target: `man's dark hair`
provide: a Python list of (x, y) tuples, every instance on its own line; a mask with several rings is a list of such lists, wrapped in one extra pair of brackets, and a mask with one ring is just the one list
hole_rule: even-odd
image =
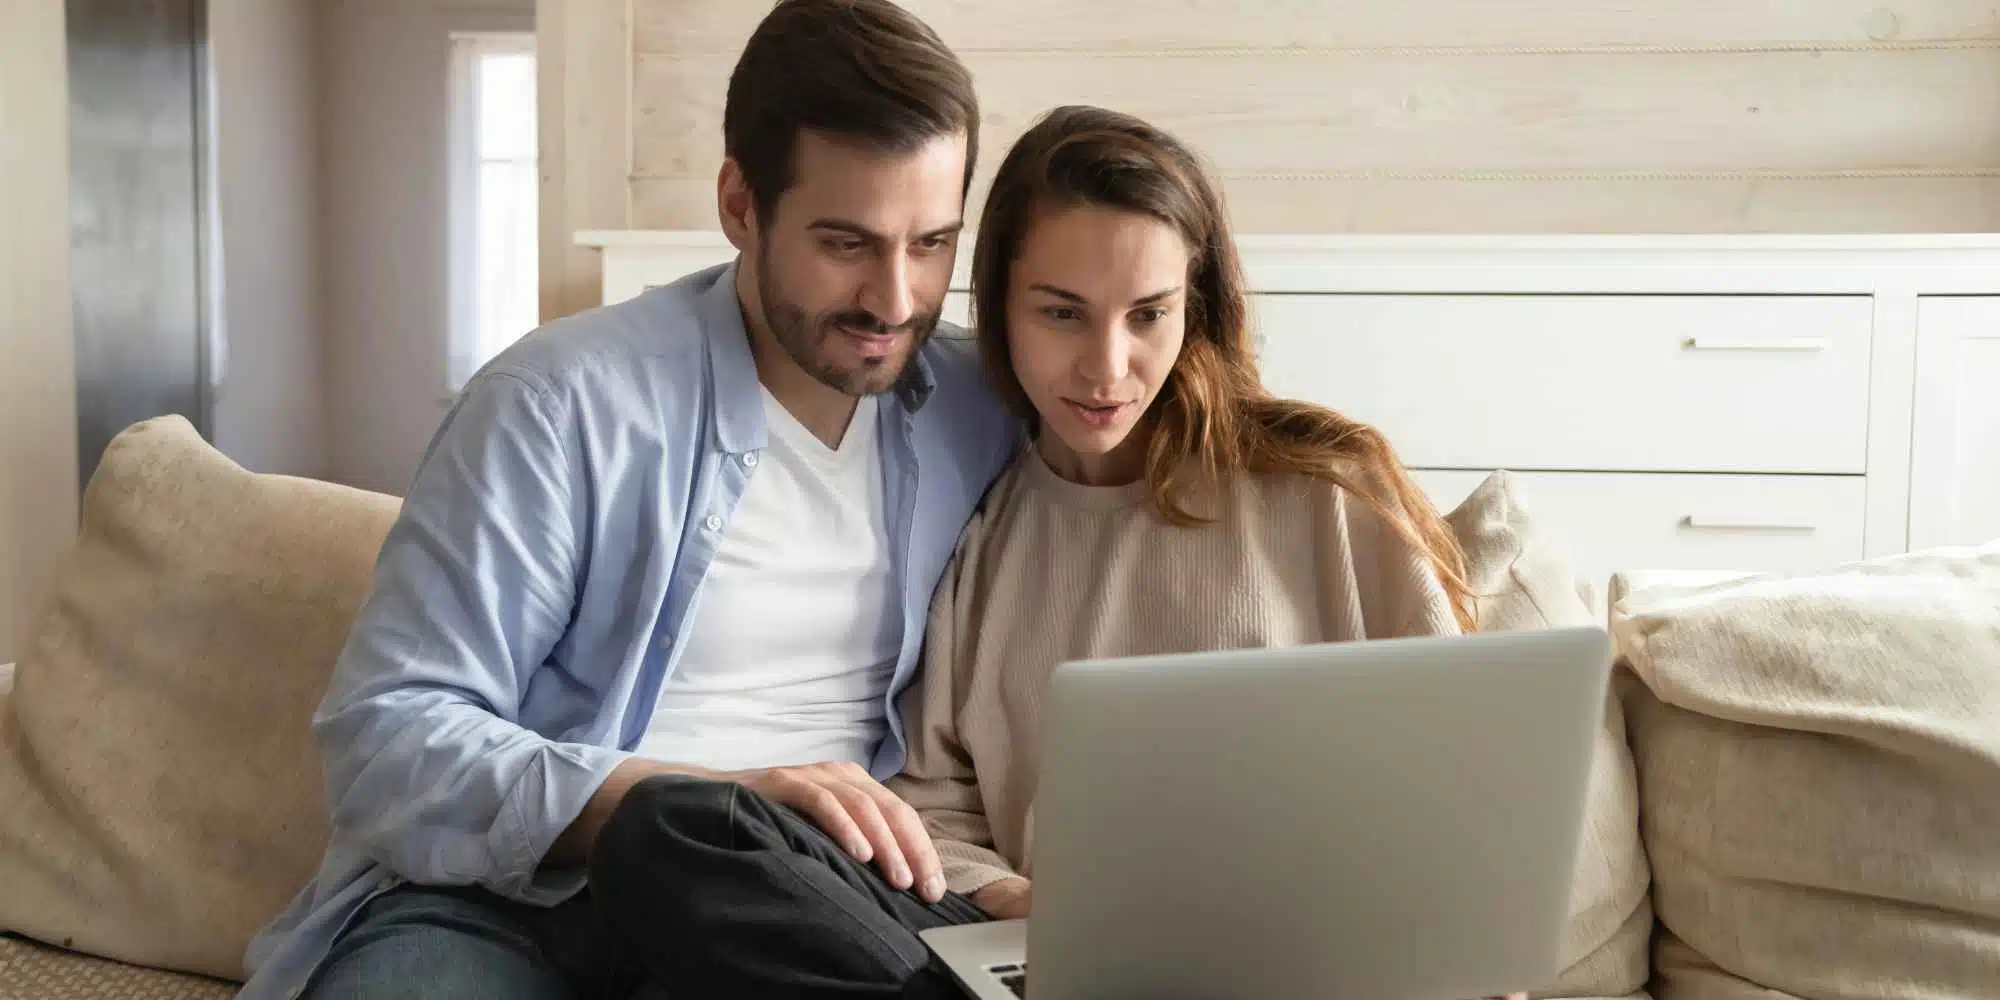
[(882, 151), (909, 152), (936, 138), (962, 132), (967, 136), (966, 187), (968, 192), (976, 158), (979, 112), (970, 72), (925, 23), (890, 0), (782, 0), (762, 21), (749, 40), (729, 79), (724, 118), (725, 153), (742, 169), (762, 225), (768, 225), (780, 196), (794, 184), (794, 158), (799, 134), (804, 130)]

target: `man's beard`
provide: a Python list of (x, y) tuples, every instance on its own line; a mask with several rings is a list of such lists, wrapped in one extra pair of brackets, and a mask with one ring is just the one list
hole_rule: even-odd
[[(941, 307), (915, 315), (907, 322), (891, 328), (866, 310), (846, 310), (810, 315), (785, 294), (775, 279), (767, 255), (760, 255), (757, 278), (758, 292), (765, 319), (776, 341), (791, 359), (818, 382), (848, 395), (857, 396), (887, 392), (897, 384), (909, 360), (931, 335), (941, 316)], [(866, 359), (857, 367), (843, 367), (822, 356), (821, 350), (831, 338), (841, 336), (841, 328), (876, 334), (910, 334), (910, 344), (903, 356)]]

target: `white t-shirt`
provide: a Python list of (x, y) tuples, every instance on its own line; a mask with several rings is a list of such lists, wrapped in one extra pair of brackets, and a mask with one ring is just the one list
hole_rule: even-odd
[(637, 753), (651, 758), (730, 770), (831, 761), (851, 761), (866, 767), (885, 731), (885, 695), (900, 647), (879, 448), (876, 400), (864, 395), (838, 448), (830, 450), (765, 390), (768, 437), (700, 590), (676, 668), (666, 682)]

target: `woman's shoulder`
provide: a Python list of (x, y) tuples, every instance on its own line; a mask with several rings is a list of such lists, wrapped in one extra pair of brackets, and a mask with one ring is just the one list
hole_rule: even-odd
[(1296, 472), (1268, 472), (1245, 477), (1239, 492), (1245, 492), (1243, 510), (1259, 512), (1275, 521), (1296, 523), (1301, 519), (1315, 526), (1316, 533), (1329, 531), (1354, 543), (1394, 549), (1408, 548), (1406, 528), (1420, 516), (1409, 510), (1408, 504), (1427, 502), (1421, 495), (1407, 497), (1387, 475), (1359, 468), (1338, 470), (1336, 475)]
[(1237, 491), (1263, 507), (1293, 510), (1305, 509), (1317, 514), (1348, 517), (1358, 511), (1373, 514), (1364, 492), (1381, 498), (1386, 492), (1376, 478), (1363, 472), (1342, 468), (1331, 474), (1288, 471), (1261, 472), (1242, 476)]
[(1289, 473), (1260, 476), (1256, 488), (1263, 501), (1285, 511), (1273, 521), (1295, 525), (1304, 520), (1320, 570), (1342, 572), (1357, 593), (1369, 636), (1445, 633), (1456, 629), (1450, 599), (1399, 491), (1384, 477), (1333, 477)]

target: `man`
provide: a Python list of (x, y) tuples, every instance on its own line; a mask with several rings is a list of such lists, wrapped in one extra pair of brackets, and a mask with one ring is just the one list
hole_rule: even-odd
[(737, 262), (534, 332), (475, 377), (431, 443), (314, 724), (326, 767), (334, 831), (319, 875), (251, 947), (245, 997), (537, 997), (616, 995), (665, 978), (639, 911), (614, 912), (587, 883), (598, 833), (641, 788), (727, 784), (812, 821), (897, 893), (921, 905), (944, 902), (938, 862), (918, 819), (877, 782), (901, 768), (904, 742), (891, 702), (915, 671), (928, 600), (971, 509), (1016, 447), (1016, 429), (982, 384), (972, 355), (930, 340), (952, 269), (977, 147), (978, 112), (969, 74), (926, 26), (887, 0), (785, 0), (758, 27), (729, 81), (718, 204)]

